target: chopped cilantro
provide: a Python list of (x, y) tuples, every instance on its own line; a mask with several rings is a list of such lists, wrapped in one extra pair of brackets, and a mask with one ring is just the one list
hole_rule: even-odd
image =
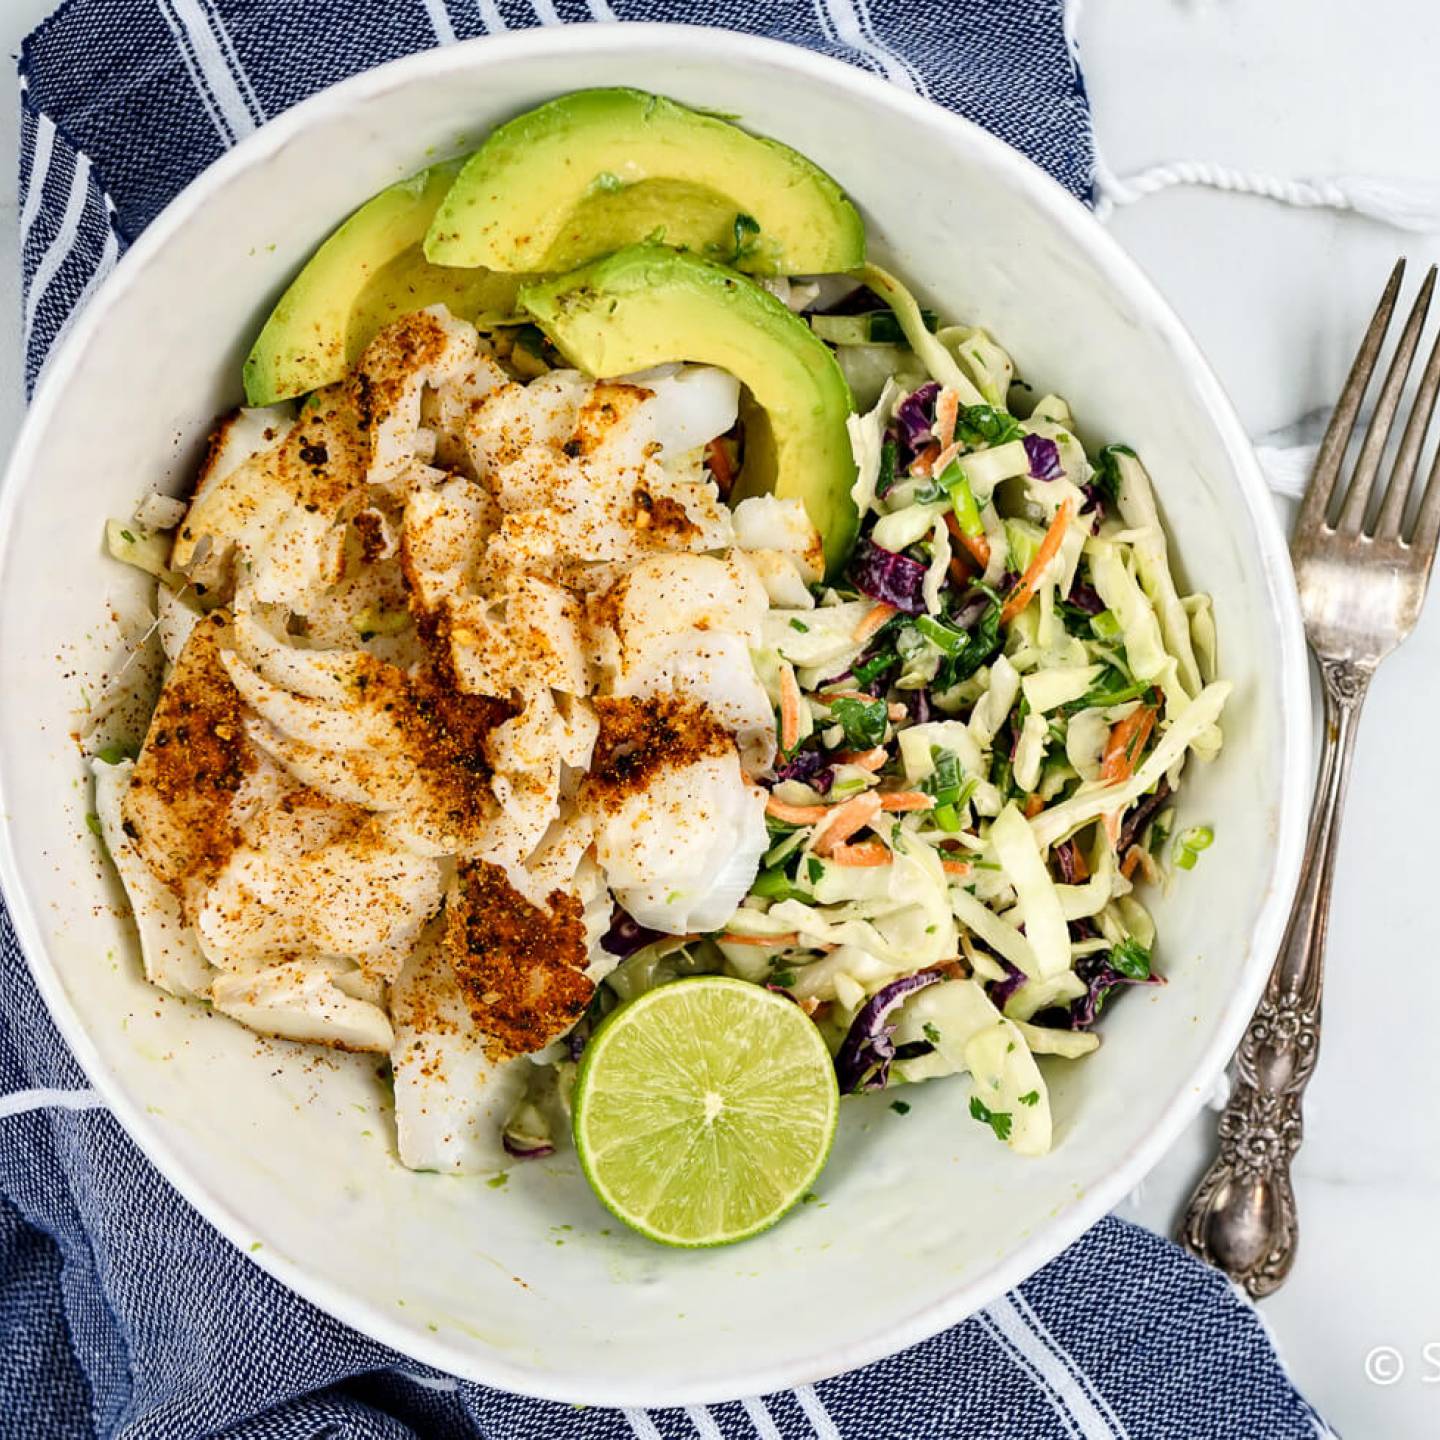
[(1135, 459), (1135, 452), (1128, 446), (1121, 444), (1110, 444), (1101, 449), (1097, 458), (1094, 482), (1102, 494), (1112, 501), (1117, 498), (1119, 486), (1119, 470), (1116, 456), (1120, 454)]
[(756, 248), (755, 241), (761, 231), (760, 223), (752, 216), (740, 211), (735, 218), (733, 228), (734, 250), (729, 263), (736, 264), (753, 254)]
[(824, 864), (816, 857), (812, 855), (807, 858), (807, 876), (810, 883), (814, 885), (822, 878), (824, 871)]
[(96, 752), (96, 758), (108, 765), (116, 765), (121, 763), (125, 760), (135, 758), (134, 753), (128, 747), (118, 744), (109, 744)]
[(1038, 1104), (1040, 1096), (1038, 1090), (1033, 1090), (1018, 1097), (1020, 1104), (1032, 1107)]
[(984, 404), (961, 407), (957, 422), (956, 436), (965, 444), (972, 447), (1003, 444), (1020, 438), (1023, 432), (1019, 423), (1006, 411)]
[(1148, 979), (1152, 972), (1150, 950), (1132, 937), (1128, 937), (1110, 950), (1107, 963), (1115, 970), (1128, 978), (1138, 980)]
[(925, 1022), (922, 1027), (922, 1032), (927, 1040), (933, 1045), (939, 1046), (941, 1040), (941, 1033), (937, 1027), (931, 1022)]
[(870, 749), (882, 743), (888, 722), (887, 706), (885, 700), (863, 701), (850, 698), (839, 698), (832, 703), (831, 709), (834, 719), (841, 727), (848, 745), (856, 749)]
[(500, 1188), (506, 1185), (508, 1181), (508, 1172), (502, 1171), (497, 1174), (489, 1178), (486, 1183), (489, 1188)]
[(808, 625), (796, 618), (791, 618), (789, 622), (790, 627), (795, 630), (802, 633), (808, 633), (810, 627)]
[(901, 1100), (896, 1100), (891, 1103), (890, 1108), (898, 1114), (903, 1115), (910, 1113), (911, 1106), (908, 1103)]
[(970, 1114), (977, 1121), (989, 1125), (996, 1137), (1002, 1141), (1008, 1140), (1012, 1126), (1012, 1115), (1008, 1112), (995, 1112), (990, 1110), (978, 1096), (972, 1096), (970, 1103)]
[(797, 977), (796, 972), (792, 969), (776, 970), (772, 977), (773, 982), (782, 987), (792, 986), (796, 983)]
[(98, 838), (103, 838), (103, 833), (101, 824), (97, 814), (91, 812), (86, 814), (85, 819), (86, 826), (90, 832)]
[(133, 544), (137, 543), (135, 535), (129, 529), (122, 529), (120, 532), (122, 538), (128, 543)]

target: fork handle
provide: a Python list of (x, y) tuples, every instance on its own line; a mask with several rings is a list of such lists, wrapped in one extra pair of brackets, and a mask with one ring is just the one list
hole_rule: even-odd
[(1328, 929), (1336, 842), (1348, 781), (1358, 718), (1374, 669), (1347, 660), (1320, 661), (1326, 716), (1322, 761), (1298, 890), (1285, 935), (1263, 997), (1235, 1056), (1235, 1080), (1219, 1125), (1219, 1152), (1190, 1199), (1178, 1237), (1194, 1254), (1223, 1270), (1257, 1299), (1278, 1289), (1290, 1272), (1298, 1242), (1298, 1221), (1290, 1168), (1303, 1136), (1301, 1100), (1318, 1058), (1324, 952)]

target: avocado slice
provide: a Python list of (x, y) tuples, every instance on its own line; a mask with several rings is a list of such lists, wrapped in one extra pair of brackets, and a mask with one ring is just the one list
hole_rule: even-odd
[(399, 315), (443, 301), (457, 314), (472, 317), (486, 310), (509, 314), (520, 278), (488, 271), (447, 269), (427, 262), (421, 244), (428, 225), (465, 162), (458, 160), (431, 167), (380, 192), (351, 215), (321, 244), (275, 306), (245, 362), (243, 374), (247, 404), (262, 407), (342, 379), (376, 333)]
[(850, 493), (856, 472), (845, 421), (853, 409), (849, 388), (831, 351), (804, 322), (767, 291), (726, 267), (656, 243), (631, 246), (556, 279), (528, 284), (519, 291), (518, 303), (570, 361), (595, 377), (614, 377), (672, 362), (705, 363), (735, 374), (749, 392), (745, 439), (746, 461), (735, 495), (765, 492), (801, 499), (823, 538), (828, 569), (833, 574), (843, 563), (854, 542), (858, 519)]
[(437, 213), (425, 240), (425, 254), (433, 263), (523, 272), (554, 272), (643, 240), (656, 240), (759, 274), (813, 274), (847, 271), (864, 262), (865, 236), (861, 218), (834, 180), (799, 153), (775, 141), (753, 136), (722, 119), (640, 90), (611, 88), (574, 92), (528, 111), (496, 129), (467, 163)]

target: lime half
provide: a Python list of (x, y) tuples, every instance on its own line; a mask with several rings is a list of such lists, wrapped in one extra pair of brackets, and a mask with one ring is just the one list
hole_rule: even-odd
[(724, 977), (697, 977), (660, 986), (617, 1012), (601, 1028), (586, 1049), (574, 1093), (574, 1135), (581, 1164), (597, 1196), (619, 1219), (657, 1242), (682, 1246), (714, 1246), (745, 1239), (777, 1222), (811, 1187), (828, 1157), (838, 1112), (838, 1092), (831, 1056), (817, 1028), (793, 1001), (752, 984)]

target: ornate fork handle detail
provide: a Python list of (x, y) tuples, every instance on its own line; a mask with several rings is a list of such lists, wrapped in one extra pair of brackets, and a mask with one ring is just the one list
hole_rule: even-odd
[(1287, 931), (1264, 994), (1237, 1053), (1235, 1082), (1219, 1126), (1219, 1152), (1188, 1204), (1179, 1238), (1198, 1256), (1226, 1271), (1256, 1298), (1273, 1292), (1289, 1274), (1299, 1239), (1290, 1167), (1304, 1134), (1300, 1100), (1318, 1059), (1321, 1016), (1321, 990), (1338, 824), (1344, 801), (1358, 718), (1374, 667), (1347, 660), (1322, 660), (1326, 729), (1321, 769), (1299, 887)]

